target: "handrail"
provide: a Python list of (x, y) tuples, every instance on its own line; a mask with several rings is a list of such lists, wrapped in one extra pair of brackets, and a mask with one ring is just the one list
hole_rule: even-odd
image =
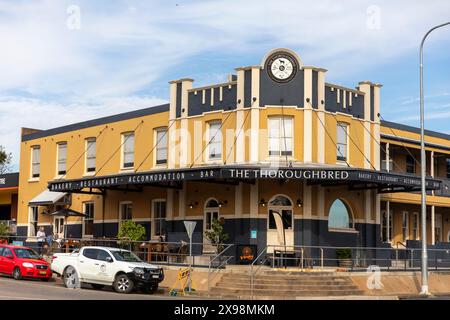
[[(223, 266), (228, 264), (228, 262), (234, 256), (230, 256), (226, 257), (225, 261), (221, 262), (219, 260), (219, 265), (211, 271), (213, 261), (214, 261), (220, 257), (224, 256), (224, 253), (234, 246), (233, 244), (227, 244), (227, 247), (215, 256), (214, 258), (210, 259), (208, 267), (208, 293), (210, 293), (211, 286), (211, 282), (217, 275), (220, 270)], [(217, 272), (218, 273), (213, 276), (215, 277), (212, 277), (215, 272)]]
[(256, 262), (260, 259), (263, 254), (267, 252), (268, 246), (266, 246), (261, 252), (254, 260), (251, 265), (251, 275), (250, 279), (251, 291), (251, 299), (253, 299), (254, 283), (254, 277), (258, 271), (261, 267), (261, 264), (253, 273), (253, 269)]

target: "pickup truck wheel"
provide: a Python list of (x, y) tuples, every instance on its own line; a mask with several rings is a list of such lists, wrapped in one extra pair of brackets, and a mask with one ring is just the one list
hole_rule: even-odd
[(22, 279), (22, 275), (19, 267), (15, 267), (13, 271), (13, 278), (16, 280), (20, 280)]
[(117, 276), (116, 277), (113, 286), (116, 292), (121, 293), (129, 293), (132, 291), (134, 286), (134, 282), (125, 274), (121, 274)]
[(80, 287), (80, 283), (79, 280), (78, 275), (74, 267), (70, 266), (66, 268), (63, 273), (63, 281), (66, 287), (69, 288), (75, 288)]
[(92, 288), (98, 290), (100, 290), (104, 288), (104, 285), (91, 283)]

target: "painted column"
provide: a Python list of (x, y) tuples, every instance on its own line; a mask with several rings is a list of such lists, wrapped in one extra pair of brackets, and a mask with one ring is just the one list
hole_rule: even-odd
[(259, 135), (260, 137), (259, 130), (259, 112), (260, 81), (260, 66), (254, 66), (250, 68), (252, 73), (251, 76), (251, 120), (250, 143), (250, 151), (249, 160), (254, 163), (259, 162)]
[(179, 219), (184, 220), (186, 216), (186, 189), (187, 185), (186, 181), (183, 181), (183, 186), (181, 190), (179, 190), (179, 216), (178, 214)]
[[(315, 119), (317, 126), (317, 162), (321, 164), (325, 164), (325, 129), (321, 123), (325, 124), (325, 72), (328, 70), (322, 69), (318, 69), (318, 109), (316, 115), (321, 120)], [(322, 187), (318, 190), (323, 189)]]
[(312, 245), (312, 220), (311, 222), (312, 214), (312, 187), (307, 184), (306, 180), (303, 180), (303, 220), (302, 218), (303, 224), (303, 245), (310, 246)]
[(435, 245), (435, 207), (433, 204), (431, 207), (431, 244), (434, 245)]
[[(431, 151), (430, 154), (430, 174), (432, 178), (433, 176), (433, 179), (435, 175), (434, 164), (434, 151)], [(435, 191), (433, 190), (432, 189), (432, 193), (433, 197), (435, 195)]]
[(371, 109), (371, 101), (370, 97), (371, 93), (371, 82), (359, 82), (359, 90), (364, 92), (364, 117), (363, 124), (365, 128), (363, 133), (364, 139), (364, 156), (365, 154), (364, 163), (364, 169), (372, 169), (371, 165), (367, 159), (371, 159), (371, 138), (369, 132), (371, 129), (370, 121)]
[(258, 218), (259, 210), (259, 180), (256, 180), (255, 183), (250, 185), (250, 217), (253, 218)]
[(191, 156), (190, 147), (190, 141), (192, 141), (188, 127), (188, 90), (192, 89), (193, 79), (181, 79), (181, 113), (180, 136), (180, 167), (185, 167), (189, 165), (190, 160)]
[(386, 171), (389, 172), (390, 172), (391, 168), (390, 167), (390, 143), (386, 143), (386, 150), (385, 148), (386, 152), (385, 156), (386, 166)]
[[(239, 130), (242, 126), (244, 119), (244, 93), (245, 73), (245, 69), (241, 68), (236, 69), (237, 73), (237, 93), (236, 104), (237, 108), (236, 113), (236, 130), (235, 134), (237, 134)], [(235, 163), (241, 163), (245, 162), (245, 134), (241, 133), (236, 140), (236, 147), (235, 154), (236, 152)]]
[(312, 139), (313, 135), (312, 128), (312, 118), (313, 114), (312, 101), (312, 67), (304, 67), (304, 100), (303, 104), (304, 116), (304, 132), (303, 139), (304, 137), (303, 152), (303, 163), (312, 163)]
[(243, 191), (243, 183), (241, 182), (239, 182), (239, 184), (235, 186), (235, 218), (239, 218), (242, 217), (243, 213), (243, 199), (242, 195)]
[(391, 242), (390, 225), (390, 201), (386, 201), (386, 228), (387, 226), (386, 237), (388, 242)]

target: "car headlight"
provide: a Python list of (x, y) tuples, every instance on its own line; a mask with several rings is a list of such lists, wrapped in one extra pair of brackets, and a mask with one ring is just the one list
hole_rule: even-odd
[(23, 267), (32, 268), (35, 266), (33, 264), (28, 262), (24, 262), (22, 265)]
[(136, 267), (132, 270), (137, 274), (144, 274), (144, 270), (145, 269)]

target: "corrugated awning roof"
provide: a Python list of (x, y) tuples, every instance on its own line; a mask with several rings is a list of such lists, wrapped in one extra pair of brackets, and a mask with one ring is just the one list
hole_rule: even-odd
[(49, 205), (54, 204), (60, 201), (63, 197), (67, 195), (67, 193), (65, 192), (55, 192), (47, 189), (41, 193), (37, 196), (31, 200), (29, 202), (29, 206), (45, 205)]

